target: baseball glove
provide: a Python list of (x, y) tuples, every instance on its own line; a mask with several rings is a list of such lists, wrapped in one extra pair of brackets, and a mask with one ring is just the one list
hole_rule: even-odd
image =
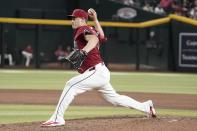
[(75, 49), (66, 57), (64, 58), (67, 60), (72, 64), (75, 69), (79, 69), (79, 67), (80, 67), (87, 56), (87, 52), (83, 51), (84, 50)]

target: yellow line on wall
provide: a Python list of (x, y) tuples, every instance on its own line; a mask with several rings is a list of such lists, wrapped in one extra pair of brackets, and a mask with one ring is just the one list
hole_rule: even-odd
[[(169, 15), (168, 17), (162, 18), (157, 19), (144, 22), (135, 23), (123, 22), (104, 22), (102, 21), (100, 22), (102, 26), (107, 27), (127, 27), (142, 28), (154, 26), (162, 24), (167, 23), (172, 19), (174, 19), (181, 22), (193, 25), (193, 26), (197, 26), (197, 21), (192, 19), (180, 16), (174, 15)], [(0, 23), (8, 23), (25, 24), (31, 24), (48, 25), (59, 25), (66, 26), (71, 25), (71, 20), (59, 20), (41, 19), (36, 19), (18, 18), (2, 18), (4, 17), (0, 18)], [(92, 25), (95, 24), (91, 21), (87, 23), (90, 25)]]
[[(104, 27), (136, 27), (136, 28), (140, 27), (140, 23), (135, 23), (121, 22), (105, 22), (101, 21), (100, 24)], [(95, 24), (91, 21), (87, 23), (90, 25), (94, 25)]]
[(189, 24), (196, 26), (197, 26), (197, 20), (195, 20), (185, 17), (172, 14), (168, 16), (170, 17), (168, 18), (174, 19), (181, 22)]
[(71, 21), (69, 20), (53, 20), (45, 19), (47, 20), (43, 19), (35, 19), (19, 18), (0, 18), (0, 22), (3, 23), (9, 23), (24, 24), (34, 24), (49, 25), (71, 25)]
[(141, 28), (153, 26), (164, 24), (164, 23), (168, 23), (170, 20), (170, 18), (168, 17), (164, 18), (162, 18), (154, 20), (152, 20), (145, 22), (141, 22), (140, 25)]

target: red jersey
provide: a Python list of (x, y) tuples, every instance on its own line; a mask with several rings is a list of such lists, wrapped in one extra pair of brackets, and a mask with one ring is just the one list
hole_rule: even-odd
[(78, 70), (79, 73), (83, 73), (84, 72), (91, 67), (92, 67), (99, 63), (102, 63), (103, 61), (100, 55), (99, 46), (100, 46), (99, 43), (101, 43), (102, 42), (104, 38), (103, 37), (99, 37), (99, 34), (98, 33), (93, 27), (89, 26), (82, 26), (78, 28), (74, 31), (74, 48), (81, 49), (83, 49), (86, 45), (88, 43), (85, 39), (85, 35), (96, 35), (98, 37), (99, 41), (99, 42), (98, 45), (89, 52), (86, 58), (83, 62), (81, 66)]
[(29, 53), (33, 53), (33, 49), (29, 46), (25, 48), (25, 51)]

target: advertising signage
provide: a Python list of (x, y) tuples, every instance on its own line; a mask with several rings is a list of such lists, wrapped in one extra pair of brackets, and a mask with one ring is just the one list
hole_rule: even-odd
[(188, 67), (197, 68), (197, 33), (180, 33), (179, 36), (179, 67)]

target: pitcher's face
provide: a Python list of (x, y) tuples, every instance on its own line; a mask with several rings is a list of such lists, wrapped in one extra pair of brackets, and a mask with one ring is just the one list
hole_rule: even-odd
[(85, 20), (77, 17), (73, 17), (72, 20), (72, 28), (75, 29), (79, 27), (83, 24), (84, 21)]

